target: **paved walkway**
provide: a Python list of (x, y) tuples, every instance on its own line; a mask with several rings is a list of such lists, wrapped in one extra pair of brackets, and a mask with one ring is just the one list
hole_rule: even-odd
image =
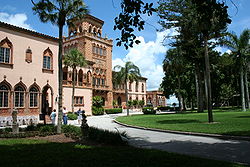
[(119, 125), (112, 121), (118, 116), (125, 115), (124, 113), (122, 114), (110, 115), (96, 116), (92, 116), (87, 118), (89, 125), (99, 128), (112, 131), (117, 131), (116, 128), (121, 132), (125, 131), (129, 138), (129, 144), (136, 147), (157, 149), (177, 153), (184, 154), (201, 157), (226, 161), (232, 162), (236, 162), (250, 165), (250, 142), (248, 141), (227, 140), (223, 140), (215, 138), (209, 137), (203, 137), (188, 135), (175, 134), (163, 132), (158, 132), (127, 127)]

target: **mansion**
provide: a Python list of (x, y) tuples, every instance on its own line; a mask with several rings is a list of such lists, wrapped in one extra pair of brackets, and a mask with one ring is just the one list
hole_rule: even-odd
[[(11, 25), (0, 21), (0, 126), (11, 125), (12, 121), (11, 115), (14, 108), (18, 110), (18, 121), (20, 125), (32, 123), (38, 123), (41, 119), (40, 115), (49, 115), (53, 109), (58, 109), (58, 38), (53, 37), (40, 33)], [(113, 108), (113, 101), (116, 100), (119, 106), (125, 106), (125, 95), (124, 84), (114, 87), (112, 81), (112, 52), (113, 40), (102, 36), (102, 31), (103, 21), (88, 14), (84, 19), (76, 22), (74, 27), (68, 27), (68, 37), (64, 37), (63, 46), (64, 54), (72, 48), (77, 48), (85, 57), (88, 63), (87, 67), (77, 69), (75, 92), (74, 101), (75, 111), (80, 108), (84, 110), (87, 115), (92, 115), (92, 96), (101, 96), (103, 100), (103, 104), (105, 108)], [(63, 105), (70, 111), (72, 100), (72, 68), (63, 65)], [(144, 100), (146, 103), (146, 78), (140, 77), (139, 81), (126, 83), (129, 90), (129, 100)]]

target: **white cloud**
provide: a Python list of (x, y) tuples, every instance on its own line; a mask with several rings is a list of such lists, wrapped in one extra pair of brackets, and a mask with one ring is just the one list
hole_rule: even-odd
[[(130, 61), (132, 62), (140, 68), (141, 74), (144, 77), (148, 78), (147, 83), (147, 90), (157, 90), (159, 87), (162, 81), (162, 79), (164, 75), (162, 67), (162, 63), (162, 59), (166, 53), (167, 47), (162, 44), (163, 41), (166, 36), (175, 35), (176, 31), (172, 29), (170, 29), (165, 31), (156, 33), (157, 35), (155, 41), (153, 41), (145, 42), (144, 37), (140, 36), (136, 38), (142, 42), (138, 45), (134, 45), (134, 47), (129, 49), (129, 53), (123, 59), (119, 58), (114, 59), (113, 62), (113, 67), (116, 65), (124, 65), (126, 61)], [(160, 59), (161, 61), (156, 61)]]
[(32, 30), (31, 26), (29, 24), (25, 23), (27, 20), (28, 19), (26, 14), (21, 13), (17, 14), (10, 14), (2, 12), (0, 12), (0, 21), (5, 22), (9, 24), (10, 24), (20, 27)]

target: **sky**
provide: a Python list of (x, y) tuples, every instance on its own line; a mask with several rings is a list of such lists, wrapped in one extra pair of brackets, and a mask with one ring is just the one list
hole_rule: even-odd
[[(150, 17), (146, 16), (141, 17), (147, 22), (144, 30), (140, 32), (136, 32), (137, 38), (142, 42), (138, 45), (135, 45), (134, 47), (127, 50), (123, 47), (117, 47), (115, 39), (119, 36), (119, 31), (113, 31), (114, 23), (114, 18), (120, 13), (120, 4), (121, 0), (84, 0), (90, 11), (90, 14), (104, 21), (103, 32), (103, 36), (113, 39), (113, 53), (112, 57), (113, 61), (113, 66), (118, 65), (123, 65), (127, 61), (131, 61), (140, 68), (141, 75), (148, 78), (147, 83), (147, 90), (157, 90), (164, 75), (162, 68), (162, 63), (165, 54), (169, 47), (167, 46), (163, 46), (163, 40), (165, 36), (172, 35), (176, 33), (173, 29), (162, 31), (156, 31), (161, 28), (157, 22), (159, 19), (156, 14)], [(0, 21), (29, 29), (52, 36), (58, 37), (58, 29), (56, 26), (49, 23), (42, 23), (37, 15), (34, 14), (32, 10), (32, 4), (30, 0), (1, 0), (0, 13)], [(246, 28), (250, 28), (250, 17), (249, 12), (250, 4), (250, 0), (232, 0), (237, 7), (236, 7), (228, 0), (227, 1), (229, 8), (228, 12), (232, 20), (232, 24), (228, 25), (228, 31), (233, 31), (239, 34)], [(157, 7), (157, 0), (145, 0), (145, 2), (153, 2)], [(228, 51), (226, 48), (221, 48), (217, 47), (216, 49), (223, 52)], [(64, 30), (64, 35), (67, 36), (67, 27)], [(36, 2), (39, 0), (33, 0)]]

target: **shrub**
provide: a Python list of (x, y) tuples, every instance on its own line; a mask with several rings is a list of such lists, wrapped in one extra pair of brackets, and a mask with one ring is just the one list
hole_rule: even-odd
[(29, 125), (25, 128), (25, 131), (38, 131), (39, 127), (38, 129), (38, 126), (36, 126), (33, 124)]
[(95, 115), (103, 115), (104, 113), (104, 108), (102, 107), (98, 107), (92, 106), (92, 114)]
[(105, 109), (105, 111), (107, 114), (111, 114), (122, 113), (122, 108), (114, 108), (112, 109)]
[(129, 100), (127, 105), (129, 106), (127, 107), (132, 107), (133, 105), (133, 101), (131, 100)]
[(103, 100), (101, 96), (94, 96), (92, 100), (92, 102), (93, 106), (98, 108), (102, 107), (103, 103)]
[(169, 106), (159, 106), (158, 105), (157, 110), (171, 110), (171, 107)]
[(144, 114), (156, 114), (156, 111), (152, 108), (154, 107), (144, 107), (142, 111)]
[[(120, 135), (118, 132), (113, 132), (106, 130), (104, 130), (92, 127), (89, 127), (89, 132), (88, 139), (91, 141), (95, 141), (99, 143), (102, 143), (116, 145), (122, 145), (126, 144), (126, 142), (122, 140), (121, 136)], [(123, 132), (121, 135), (126, 136), (125, 132), (124, 134)]]
[(62, 125), (62, 132), (65, 133), (66, 136), (69, 136), (74, 139), (80, 139), (81, 135), (82, 136), (81, 132), (81, 128), (79, 127), (78, 127), (71, 125)]
[(77, 115), (71, 112), (72, 113), (68, 113), (68, 120), (76, 120), (77, 119)]
[(45, 132), (52, 133), (56, 132), (56, 127), (53, 125), (46, 125), (39, 127), (39, 132), (43, 132), (41, 133)]

